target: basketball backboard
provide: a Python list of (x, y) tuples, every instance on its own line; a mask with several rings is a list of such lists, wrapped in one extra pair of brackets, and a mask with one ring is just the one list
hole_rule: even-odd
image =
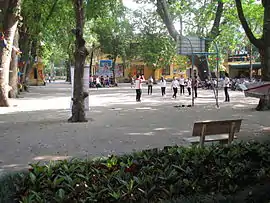
[(178, 54), (183, 55), (191, 55), (195, 53), (201, 53), (205, 52), (205, 39), (194, 36), (189, 36), (183, 37), (185, 36), (181, 36), (179, 37), (178, 48)]

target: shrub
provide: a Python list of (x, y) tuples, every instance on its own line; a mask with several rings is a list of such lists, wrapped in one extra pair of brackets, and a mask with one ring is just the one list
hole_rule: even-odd
[(28, 177), (27, 173), (25, 172), (13, 172), (11, 173), (4, 173), (0, 175), (0, 202), (3, 203), (14, 203), (14, 199), (16, 199), (16, 192), (21, 190), (23, 188), (18, 188), (19, 185), (21, 186), (22, 186), (21, 182), (20, 185), (19, 183), (20, 181), (24, 181), (24, 179)]
[(212, 197), (218, 194), (226, 196), (237, 193), (247, 186), (256, 184), (269, 179), (270, 167), (270, 148), (268, 144), (250, 143), (239, 143), (223, 147), (215, 146), (204, 148), (166, 147), (162, 150), (155, 149), (142, 151), (127, 155), (119, 156), (112, 156), (95, 160), (80, 160), (76, 159), (68, 161), (52, 162), (46, 165), (35, 164), (31, 166), (28, 174), (24, 176), (20, 182), (16, 183), (16, 194), (22, 202), (134, 202), (161, 202), (164, 200), (170, 200), (208, 194)]

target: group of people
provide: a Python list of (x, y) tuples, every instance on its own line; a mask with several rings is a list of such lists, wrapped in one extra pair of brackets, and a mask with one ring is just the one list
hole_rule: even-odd
[[(195, 98), (197, 98), (198, 80), (196, 76), (192, 83), (192, 78), (185, 79), (182, 75), (178, 81), (176, 77), (174, 77), (172, 82), (171, 85), (171, 90), (173, 90), (173, 93), (172, 98), (176, 99), (178, 91), (178, 87), (180, 90), (180, 95), (185, 94), (185, 86), (187, 89), (189, 97), (191, 94), (191, 88), (193, 88)], [(143, 75), (136, 74), (136, 79), (132, 78), (131, 85), (131, 87), (135, 86), (136, 94), (136, 101), (139, 102), (141, 101), (142, 89), (142, 85), (145, 81), (146, 82), (148, 86), (148, 95), (152, 95), (153, 89), (154, 80), (151, 75), (147, 81), (146, 81)], [(161, 90), (161, 95), (164, 96), (166, 95), (166, 89), (167, 83), (164, 77), (161, 77), (159, 84), (160, 84)]]
[(196, 99), (197, 97), (197, 91), (199, 82), (196, 75), (193, 81), (192, 80), (191, 78), (185, 79), (182, 75), (179, 79), (179, 82), (174, 76), (172, 83), (171, 82), (171, 87), (174, 93), (172, 97), (176, 99), (178, 90), (178, 86), (180, 90), (180, 95), (185, 94), (185, 86), (187, 89), (189, 97), (191, 94), (191, 89), (192, 87), (194, 91), (194, 95)]
[[(176, 99), (178, 91), (178, 87), (180, 89), (180, 93), (181, 95), (185, 94), (185, 87), (186, 87), (189, 97), (191, 94), (191, 89), (193, 89), (194, 93), (194, 97), (197, 99), (198, 95), (197, 91), (199, 86), (199, 81), (196, 75), (193, 80), (190, 78), (185, 79), (182, 75), (179, 79), (179, 80), (175, 77), (174, 77), (172, 82), (171, 83), (171, 90), (173, 90), (173, 93), (172, 98)], [(136, 80), (132, 79), (131, 86), (132, 88), (134, 85), (136, 92), (136, 100), (137, 102), (141, 102), (142, 88), (142, 84), (146, 81), (143, 75), (136, 74)], [(228, 91), (230, 87), (231, 83), (228, 73), (225, 73), (224, 83), (223, 84), (225, 96), (225, 102), (230, 102), (230, 97)], [(167, 85), (166, 81), (164, 77), (161, 77), (161, 78), (159, 82), (161, 89), (161, 95), (164, 96), (166, 95), (166, 85)], [(152, 76), (147, 80), (148, 88), (148, 95), (151, 95), (153, 90), (154, 78), (153, 80)]]
[(89, 83), (90, 88), (95, 88), (93, 87), (99, 88), (104, 87), (117, 86), (117, 83), (114, 81), (112, 76), (109, 77), (108, 75), (104, 77), (105, 76), (99, 76), (93, 77), (95, 76), (90, 75), (89, 80), (90, 85)]

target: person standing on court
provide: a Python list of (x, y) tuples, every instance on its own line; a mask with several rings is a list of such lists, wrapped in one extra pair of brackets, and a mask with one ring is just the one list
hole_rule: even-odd
[(162, 96), (165, 96), (166, 92), (166, 81), (162, 75), (160, 83), (161, 87), (161, 90)]
[(136, 100), (137, 102), (141, 102), (142, 87), (142, 80), (139, 74), (138, 75), (137, 73), (135, 82), (136, 96)]
[(151, 94), (152, 95), (153, 79), (151, 75), (148, 80), (148, 95)]
[(230, 98), (229, 95), (228, 90), (230, 86), (230, 79), (228, 73), (227, 72), (225, 73), (224, 86), (225, 100), (225, 102), (230, 102)]
[(178, 90), (179, 84), (178, 80), (174, 77), (173, 76), (173, 80), (171, 84), (171, 89), (172, 89), (174, 94), (173, 94), (172, 98), (175, 98), (175, 100), (177, 96), (177, 92)]
[(198, 87), (199, 83), (198, 85), (199, 82), (197, 77), (196, 75), (193, 81), (193, 85), (194, 95), (196, 99), (197, 97), (197, 91)]
[(184, 94), (185, 83), (185, 79), (184, 78), (182, 74), (179, 80), (180, 86), (180, 93), (181, 95)]

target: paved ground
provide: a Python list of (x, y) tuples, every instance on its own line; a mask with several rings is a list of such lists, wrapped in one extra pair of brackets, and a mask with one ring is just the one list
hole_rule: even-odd
[[(190, 97), (180, 96), (175, 100), (170, 99), (172, 93), (168, 87), (167, 97), (161, 98), (159, 86), (154, 87), (154, 92), (152, 96), (145, 95), (147, 90), (143, 90), (142, 103), (135, 103), (135, 90), (126, 85), (122, 85), (118, 88), (90, 89), (90, 102), (91, 110), (87, 113), (88, 123), (72, 124), (66, 122), (70, 114), (70, 96), (71, 88), (69, 84), (57, 83), (42, 87), (31, 87), (30, 93), (23, 94), (21, 99), (12, 100), (13, 107), (0, 109), (0, 169), (8, 170), (24, 168), (30, 162), (41, 160), (54, 160), (69, 157), (79, 157), (107, 155), (113, 153), (120, 153), (153, 147), (162, 147), (166, 145), (185, 145), (183, 138), (191, 136), (193, 123), (197, 120), (243, 118), (242, 130), (239, 135), (239, 139), (268, 139), (268, 135), (261, 135), (262, 128), (269, 127), (270, 112), (256, 112), (254, 109), (258, 99), (247, 98), (240, 92), (231, 92), (231, 103), (220, 102), (220, 109), (215, 108), (215, 102), (212, 91), (199, 90), (199, 97), (195, 102), (196, 106), (192, 108), (174, 108), (175, 105), (183, 104), (190, 105)], [(220, 101), (223, 101), (223, 92), (220, 92)]]

